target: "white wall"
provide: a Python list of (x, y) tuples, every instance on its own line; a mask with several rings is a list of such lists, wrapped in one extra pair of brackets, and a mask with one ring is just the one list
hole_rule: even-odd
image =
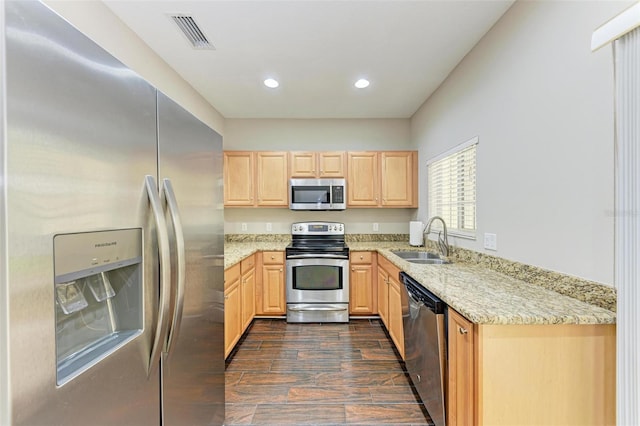
[[(483, 252), (483, 233), (497, 233), (498, 251), (487, 253), (611, 285), (613, 281), (613, 211), (614, 141), (613, 118), (613, 68), (611, 47), (592, 53), (590, 49), (590, 38), (593, 30), (632, 3), (628, 2), (517, 2), (467, 56), (431, 98), (427, 100), (411, 120), (412, 139), (418, 145), (420, 153), (420, 187), (426, 188), (426, 160), (474, 136), (479, 136), (477, 155), (477, 216), (478, 238), (474, 241), (456, 239), (455, 245)], [(426, 198), (421, 196), (418, 217), (423, 220), (428, 216)]]
[(224, 146), (225, 150), (307, 150), (318, 151), (347, 150), (353, 151), (364, 150), (397, 150), (414, 149), (411, 143), (409, 119), (227, 119), (225, 123), (225, 135)]
[(73, 1), (63, 0), (45, 0), (46, 4), (94, 41), (183, 107), (189, 111), (220, 134), (224, 133), (224, 117), (214, 108), (153, 51), (102, 2), (94, 0)]
[[(224, 145), (225, 150), (262, 150), (271, 151), (280, 150), (289, 151), (300, 150), (321, 151), (342, 150), (347, 151), (370, 150), (406, 150), (415, 149), (410, 142), (410, 119), (226, 119)], [(286, 209), (230, 209), (226, 208), (225, 213), (225, 233), (266, 233), (289, 234), (291, 223), (299, 221), (322, 220), (345, 222), (347, 233), (408, 233), (408, 224), (417, 209), (351, 209), (341, 212), (293, 212)], [(373, 232), (373, 223), (378, 223), (378, 232)], [(272, 231), (267, 231), (266, 226), (267, 222), (271, 224)], [(241, 230), (244, 222), (247, 226), (247, 231)]]

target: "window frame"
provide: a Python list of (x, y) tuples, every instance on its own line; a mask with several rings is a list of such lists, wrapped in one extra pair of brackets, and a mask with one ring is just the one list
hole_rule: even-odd
[[(478, 225), (477, 227), (477, 146), (479, 143), (479, 137), (476, 136), (432, 158), (427, 161), (427, 210), (429, 217), (438, 216), (442, 215), (442, 212), (436, 212), (432, 211), (432, 203), (431, 166), (435, 163), (449, 158), (453, 159), (456, 156), (469, 148), (474, 147), (474, 151), (473, 176), (472, 180), (473, 184), (473, 220), (474, 228), (471, 230), (456, 228), (450, 226), (451, 218), (442, 216), (447, 224), (448, 235), (473, 240), (477, 238)], [(440, 222), (434, 222), (432, 229), (441, 229)], [(447, 205), (458, 207), (458, 202)]]

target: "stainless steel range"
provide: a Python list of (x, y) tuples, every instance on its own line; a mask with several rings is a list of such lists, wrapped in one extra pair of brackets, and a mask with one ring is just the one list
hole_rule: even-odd
[(349, 322), (349, 249), (345, 243), (344, 224), (333, 222), (299, 222), (292, 224), (292, 242), (286, 249), (286, 279), (287, 321), (299, 323), (310, 322)]

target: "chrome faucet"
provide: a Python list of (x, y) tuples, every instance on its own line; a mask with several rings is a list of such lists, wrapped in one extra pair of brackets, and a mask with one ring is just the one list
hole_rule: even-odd
[(429, 219), (425, 228), (424, 235), (423, 234), (426, 243), (427, 236), (430, 232), (431, 226), (434, 220), (438, 220), (442, 222), (443, 228), (444, 238), (442, 238), (442, 231), (438, 231), (438, 238), (437, 243), (440, 250), (443, 256), (448, 257), (450, 251), (448, 242), (447, 229), (444, 219), (439, 216), (434, 216)]

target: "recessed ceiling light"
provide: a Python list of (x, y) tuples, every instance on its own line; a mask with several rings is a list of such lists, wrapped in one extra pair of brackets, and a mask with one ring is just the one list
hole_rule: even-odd
[(276, 88), (279, 86), (279, 82), (277, 80), (270, 78), (264, 80), (264, 85), (270, 88)]
[(356, 88), (364, 88), (368, 87), (370, 83), (368, 80), (364, 79), (358, 79), (354, 84)]

